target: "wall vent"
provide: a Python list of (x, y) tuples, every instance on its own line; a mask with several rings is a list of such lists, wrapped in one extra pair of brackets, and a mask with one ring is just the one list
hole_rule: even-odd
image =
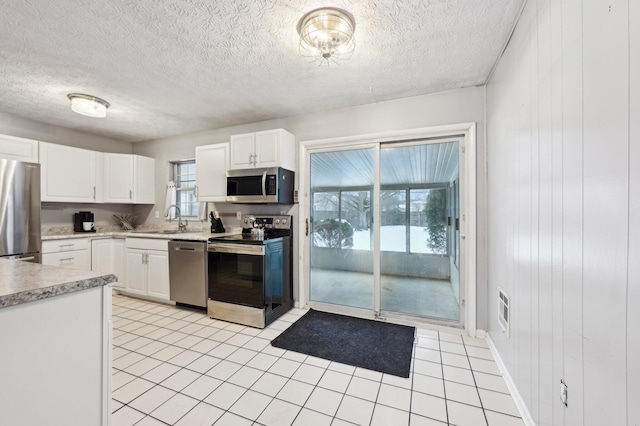
[(499, 322), (503, 330), (507, 335), (507, 339), (509, 336), (509, 320), (510, 316), (509, 305), (509, 298), (505, 292), (499, 287), (499, 317), (498, 315)]

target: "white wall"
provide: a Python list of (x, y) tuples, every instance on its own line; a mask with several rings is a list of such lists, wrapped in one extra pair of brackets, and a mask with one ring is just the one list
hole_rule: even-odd
[[(487, 87), (488, 217), (488, 291), (489, 333), (537, 425), (640, 425), (640, 332), (637, 326), (640, 317), (633, 302), (640, 301), (640, 172), (640, 87), (640, 7), (636, 0), (613, 0), (607, 3), (581, 0), (529, 0), (503, 58)], [(508, 340), (497, 323), (498, 285), (511, 296), (511, 334)], [(568, 407), (564, 408), (559, 399), (560, 378), (568, 382)]]
[[(471, 122), (477, 122), (477, 150), (478, 154), (477, 171), (478, 175), (477, 184), (479, 205), (477, 214), (478, 228), (478, 247), (485, 247), (484, 223), (485, 175), (484, 150), (484, 88), (476, 87), (447, 92), (383, 102), (307, 115), (267, 121), (174, 137), (135, 143), (134, 153), (156, 158), (156, 199), (160, 202), (152, 207), (136, 207), (136, 211), (146, 218), (147, 223), (163, 221), (152, 218), (155, 211), (163, 215), (165, 192), (165, 184), (167, 180), (167, 162), (194, 157), (196, 146), (229, 141), (230, 135), (276, 128), (283, 128), (294, 134), (298, 143), (302, 141), (337, 137), (352, 136), (371, 133)], [(478, 285), (478, 328), (486, 329), (486, 271), (483, 250), (479, 250), (477, 279)], [(252, 207), (220, 204), (215, 207), (224, 212), (232, 211), (278, 213), (280, 207)], [(236, 220), (224, 217), (224, 225), (240, 225)], [(297, 206), (289, 213), (297, 215)]]
[[(113, 139), (72, 129), (44, 123), (29, 119), (0, 113), (0, 134), (26, 138), (41, 141), (71, 146), (103, 152), (124, 153), (132, 153), (132, 143)], [(87, 117), (88, 121), (96, 118)]]

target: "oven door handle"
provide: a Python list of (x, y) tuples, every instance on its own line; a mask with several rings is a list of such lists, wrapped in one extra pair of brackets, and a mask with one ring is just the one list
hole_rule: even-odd
[(264, 199), (266, 200), (267, 196), (266, 186), (267, 178), (267, 173), (266, 169), (263, 173), (262, 180), (262, 194)]
[(238, 244), (216, 243), (209, 243), (207, 250), (210, 252), (228, 253), (235, 254), (253, 255), (264, 256), (265, 254), (265, 247), (262, 245)]

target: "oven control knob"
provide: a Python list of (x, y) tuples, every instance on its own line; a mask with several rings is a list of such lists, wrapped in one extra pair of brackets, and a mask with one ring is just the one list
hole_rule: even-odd
[(246, 218), (244, 218), (244, 223), (247, 224), (248, 223), (248, 219)]
[(287, 219), (282, 219), (281, 221), (282, 225), (286, 225), (287, 221)]
[(279, 225), (280, 223), (280, 219), (276, 219), (275, 222), (276, 225)]

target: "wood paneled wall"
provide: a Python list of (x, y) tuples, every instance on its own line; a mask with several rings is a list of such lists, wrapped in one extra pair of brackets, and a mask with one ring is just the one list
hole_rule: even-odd
[[(640, 2), (633, 0), (592, 1), (588, 0), (528, 0), (515, 32), (487, 87), (488, 241), (488, 330), (534, 421), (540, 425), (640, 425), (640, 313), (635, 307), (640, 300), (640, 29)], [(508, 340), (497, 322), (499, 285), (511, 296), (511, 332)], [(561, 405), (559, 387), (561, 378), (568, 384), (568, 406)]]

